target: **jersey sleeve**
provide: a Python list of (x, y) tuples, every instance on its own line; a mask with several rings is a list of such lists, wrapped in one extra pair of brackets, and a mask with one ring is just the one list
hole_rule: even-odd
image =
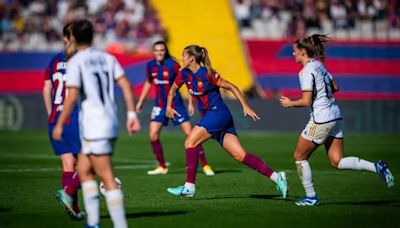
[(218, 86), (218, 82), (223, 78), (217, 73), (216, 72), (213, 76), (209, 77), (210, 84), (217, 86)]
[(179, 63), (178, 63), (175, 61), (174, 60), (173, 69), (174, 75), (178, 75), (179, 72), (181, 67), (180, 67)]
[(125, 72), (120, 64), (115, 57), (113, 57), (112, 62), (112, 70), (113, 72), (114, 80), (118, 80), (121, 77), (125, 75)]
[(184, 83), (183, 76), (183, 72), (181, 71), (179, 71), (178, 74), (175, 79), (174, 82), (178, 87), (178, 88), (182, 86)]
[(313, 72), (309, 69), (311, 68), (305, 68), (299, 78), (300, 78), (300, 82), (301, 90), (304, 91), (312, 91), (313, 89)]
[(52, 80), (51, 79), (50, 73), (49, 66), (45, 69), (44, 76), (44, 81), (48, 80)]
[(82, 79), (81, 80), (82, 74), (82, 70), (80, 65), (75, 61), (69, 61), (71, 62), (67, 63), (66, 76), (66, 86), (69, 87), (76, 87), (80, 88)]

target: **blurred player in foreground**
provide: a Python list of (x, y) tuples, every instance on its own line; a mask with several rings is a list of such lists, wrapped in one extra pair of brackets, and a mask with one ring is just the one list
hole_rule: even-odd
[(67, 118), (63, 134), (63, 141), (56, 141), (51, 135), (53, 129), (63, 108), (64, 101), (67, 95), (65, 86), (66, 78), (66, 70), (67, 60), (73, 55), (75, 51), (72, 46), (69, 38), (71, 34), (71, 24), (67, 24), (63, 29), (63, 38), (65, 49), (65, 51), (58, 53), (50, 62), (45, 72), (43, 92), (43, 97), (47, 113), (49, 118), (48, 127), (51, 145), (56, 155), (60, 157), (62, 164), (62, 177), (61, 179), (62, 189), (57, 191), (56, 197), (60, 203), (71, 217), (71, 218), (79, 220), (83, 218), (85, 214), (80, 210), (78, 202), (78, 196), (77, 192), (80, 187), (80, 181), (75, 169), (76, 165), (76, 158), (80, 151), (81, 147), (80, 141), (78, 117), (79, 109), (77, 105), (74, 106), (70, 116)]
[[(156, 88), (155, 104), (152, 110), (151, 117), (151, 121), (149, 127), (149, 135), (153, 152), (158, 160), (159, 165), (156, 169), (146, 172), (150, 175), (167, 174), (168, 170), (164, 157), (162, 145), (159, 139), (162, 127), (168, 125), (170, 119), (165, 115), (166, 109), (168, 92), (176, 77), (180, 69), (179, 64), (172, 58), (164, 41), (159, 41), (153, 44), (153, 51), (154, 59), (147, 63), (146, 70), (146, 81), (136, 106), (136, 111), (141, 112), (144, 99), (145, 99), (151, 88), (151, 84), (154, 84)], [(173, 107), (182, 115), (172, 121), (175, 126), (180, 125), (182, 130), (186, 137), (188, 136), (192, 127), (189, 119), (189, 115), (193, 117), (194, 109), (191, 96), (189, 96), (188, 112), (187, 112), (180, 94), (178, 90), (173, 101)], [(214, 172), (208, 164), (205, 155), (204, 150), (200, 145), (201, 149), (199, 155), (202, 165), (204, 173), (208, 176), (213, 176)]]
[(217, 140), (224, 149), (236, 160), (246, 165), (267, 177), (277, 184), (277, 188), (284, 199), (287, 195), (287, 187), (286, 176), (284, 172), (276, 172), (271, 168), (260, 158), (252, 154), (245, 151), (240, 142), (236, 132), (231, 114), (228, 108), (223, 101), (219, 89), (220, 87), (232, 92), (242, 105), (244, 116), (249, 116), (255, 121), (261, 118), (250, 108), (247, 102), (237, 87), (231, 83), (225, 80), (212, 68), (210, 59), (206, 48), (195, 45), (190, 45), (184, 49), (182, 55), (184, 68), (180, 72), (171, 88), (169, 92), (167, 106), (167, 116), (170, 118), (178, 118), (182, 115), (172, 107), (172, 102), (177, 90), (185, 83), (190, 93), (198, 104), (198, 109), (201, 115), (201, 119), (193, 128), (185, 141), (186, 159), (186, 170), (187, 174), (186, 183), (182, 186), (174, 188), (169, 188), (167, 191), (176, 196), (192, 197), (196, 194), (195, 185), (195, 180), (197, 168), (198, 154), (201, 149), (199, 145), (211, 138)]
[(140, 124), (134, 109), (134, 101), (131, 86), (121, 66), (114, 57), (106, 53), (91, 48), (94, 34), (94, 27), (87, 19), (73, 22), (70, 40), (76, 47), (77, 53), (68, 61), (67, 80), (68, 96), (65, 102), (63, 111), (53, 131), (53, 135), (55, 139), (61, 140), (64, 125), (78, 99), (79, 95), (81, 96), (80, 122), (82, 142), (82, 152), (79, 156), (77, 168), (81, 182), (87, 218), (87, 227), (98, 227), (100, 218), (99, 191), (97, 183), (94, 179), (95, 173), (105, 185), (106, 192), (105, 196), (108, 210), (114, 226), (118, 228), (127, 227), (124, 205), (123, 193), (114, 180), (111, 157), (118, 132), (118, 120), (116, 106), (114, 98), (114, 86), (115, 82), (121, 87), (127, 110), (127, 117), (126, 126), (129, 133), (140, 131)]
[(329, 39), (324, 35), (315, 34), (298, 40), (293, 45), (293, 53), (295, 61), (303, 65), (303, 67), (299, 74), (299, 78), (302, 92), (302, 98), (293, 101), (286, 97), (282, 96), (280, 100), (282, 106), (286, 108), (291, 107), (311, 107), (310, 119), (298, 140), (296, 148), (294, 152), (294, 157), (300, 179), (307, 195), (295, 204), (301, 206), (313, 206), (319, 204), (319, 200), (313, 186), (311, 169), (308, 160), (314, 150), (320, 145), (324, 145), (329, 159), (332, 166), (341, 169), (364, 170), (380, 174), (390, 189), (394, 186), (394, 178), (388, 167), (387, 163), (381, 160), (374, 163), (355, 157), (343, 157), (343, 124), (341, 112), (333, 97), (333, 93), (339, 91), (339, 88), (332, 76), (323, 65), (324, 57), (324, 44)]

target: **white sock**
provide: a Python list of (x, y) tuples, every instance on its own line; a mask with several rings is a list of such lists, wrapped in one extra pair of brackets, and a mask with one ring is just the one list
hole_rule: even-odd
[(191, 191), (195, 189), (195, 184), (189, 182), (185, 182), (185, 188)]
[(127, 223), (125, 213), (124, 203), (123, 194), (121, 189), (114, 189), (106, 192), (105, 197), (108, 210), (113, 223), (113, 227), (116, 228), (125, 228), (127, 227)]
[(316, 193), (314, 187), (313, 188), (312, 175), (311, 168), (307, 160), (303, 160), (301, 161), (296, 161), (297, 170), (301, 181), (305, 190), (307, 198), (308, 197), (312, 197), (316, 196)]
[(274, 182), (277, 183), (278, 177), (278, 173), (277, 172), (273, 172), (271, 176), (270, 175), (270, 179)]
[(90, 226), (94, 226), (98, 224), (99, 224), (100, 215), (99, 214), (99, 193), (97, 184), (95, 180), (92, 180), (81, 183), (81, 186), (83, 195), (83, 199), (86, 213), (87, 213), (87, 224)]
[(345, 157), (340, 160), (338, 167), (340, 169), (344, 169), (361, 170), (365, 170), (370, 171), (375, 173), (377, 172), (374, 163), (361, 159), (357, 157)]

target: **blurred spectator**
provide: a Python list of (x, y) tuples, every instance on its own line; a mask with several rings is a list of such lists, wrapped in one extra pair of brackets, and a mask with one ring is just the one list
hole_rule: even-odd
[(234, 3), (233, 8), (235, 16), (241, 28), (242, 27), (249, 27), (251, 26), (250, 21), (250, 9), (251, 1), (247, 0), (235, 0)]
[[(276, 28), (282, 38), (301, 35), (310, 31), (337, 34), (333, 31), (337, 29), (345, 29), (349, 32), (353, 31), (355, 32), (345, 34), (352, 34), (353, 38), (358, 36), (363, 39), (363, 32), (359, 32), (360, 26), (360, 22), (365, 22), (363, 29), (368, 28), (368, 33), (373, 34), (378, 26), (381, 29), (388, 29), (385, 32), (392, 34), (391, 39), (400, 39), (400, 0), (231, 0), (233, 10), (239, 26), (248, 28), (244, 34), (248, 38), (250, 33), (256, 35), (259, 34), (269, 35), (273, 32), (257, 32), (258, 30)], [(253, 26), (253, 20), (258, 20), (257, 26)], [(278, 18), (278, 24), (274, 21), (270, 18)], [(257, 31), (252, 32), (248, 29), (257, 29)], [(287, 20), (282, 16), (289, 15)], [(260, 22), (266, 25), (260, 26)], [(375, 37), (373, 35), (364, 37)], [(379, 22), (379, 25), (373, 25)], [(280, 28), (275, 27), (280, 25)]]
[(332, 0), (331, 3), (330, 10), (330, 14), (334, 24), (335, 28), (346, 28), (347, 26), (347, 14), (346, 9), (344, 5), (339, 3), (339, 0)]
[(31, 0), (0, 0), (0, 50), (56, 50), (63, 46), (60, 36), (63, 25), (76, 19), (87, 18), (93, 21), (96, 33), (95, 44), (98, 48), (105, 49), (109, 46), (118, 47), (115, 50), (126, 52), (131, 52), (139, 50), (141, 52), (149, 52), (155, 39), (166, 39), (166, 32), (159, 19), (157, 13), (148, 0)]

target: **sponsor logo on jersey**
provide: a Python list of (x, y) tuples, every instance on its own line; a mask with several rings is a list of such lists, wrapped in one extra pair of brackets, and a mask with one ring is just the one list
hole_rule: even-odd
[(154, 78), (154, 84), (159, 85), (164, 85), (169, 84), (169, 81), (167, 80), (160, 80), (156, 78), (155, 80)]
[(189, 94), (197, 96), (203, 95), (205, 93), (202, 92), (198, 92), (194, 91), (191, 89), (189, 89)]

